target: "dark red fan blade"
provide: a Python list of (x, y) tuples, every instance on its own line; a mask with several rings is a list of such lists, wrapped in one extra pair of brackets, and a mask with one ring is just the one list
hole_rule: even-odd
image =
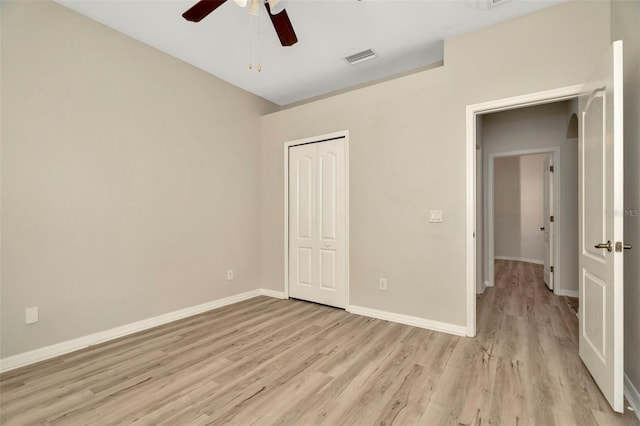
[(227, 0), (201, 0), (188, 10), (181, 15), (187, 20), (194, 22), (198, 22), (200, 21), (216, 9), (223, 4)]
[(282, 46), (291, 46), (295, 44), (298, 40), (286, 10), (283, 10), (279, 13), (273, 16), (270, 12), (270, 8), (268, 2), (264, 2), (266, 7), (270, 18), (274, 26), (276, 32), (280, 40)]

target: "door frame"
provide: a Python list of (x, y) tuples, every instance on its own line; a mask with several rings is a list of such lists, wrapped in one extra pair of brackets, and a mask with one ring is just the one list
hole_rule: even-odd
[(349, 247), (349, 223), (350, 219), (349, 208), (349, 154), (350, 150), (349, 133), (348, 129), (341, 131), (295, 140), (284, 142), (284, 251), (284, 298), (289, 299), (289, 149), (293, 146), (324, 142), (339, 139), (344, 139), (345, 149), (345, 288), (345, 309), (349, 310), (350, 291), (349, 278), (350, 274)]
[(467, 315), (466, 328), (466, 334), (470, 337), (476, 337), (476, 214), (476, 120), (478, 115), (507, 110), (572, 99), (579, 95), (582, 85), (578, 84), (506, 98), (498, 99), (480, 103), (466, 105), (466, 293), (466, 311)]
[(554, 195), (554, 215), (556, 220), (554, 220), (554, 251), (553, 255), (554, 275), (554, 294), (557, 294), (556, 277), (560, 275), (558, 271), (562, 269), (557, 259), (560, 252), (560, 240), (558, 237), (564, 218), (561, 211), (561, 187), (560, 183), (561, 165), (561, 154), (560, 147), (545, 147), (541, 148), (536, 148), (496, 153), (489, 154), (487, 167), (488, 179), (487, 196), (485, 200), (487, 216), (487, 229), (486, 236), (488, 243), (488, 249), (487, 258), (489, 258), (488, 273), (488, 286), (491, 287), (495, 285), (495, 261), (495, 249), (494, 194), (494, 162), (496, 158), (513, 157), (517, 157), (525, 155), (546, 154), (550, 154), (553, 162), (555, 176), (553, 185)]

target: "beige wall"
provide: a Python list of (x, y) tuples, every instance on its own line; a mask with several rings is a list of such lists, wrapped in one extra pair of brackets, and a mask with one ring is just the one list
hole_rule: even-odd
[[(2, 235), (1, 272), (1, 353), (4, 357), (260, 287), (259, 115), (275, 110), (275, 106), (50, 1), (6, 2), (2, 3), (1, 228)], [(34, 306), (40, 308), (40, 322), (28, 326), (24, 325), (25, 308)], [(226, 268), (234, 268), (237, 279), (226, 282)]]
[(634, 245), (633, 250), (626, 252), (624, 260), (625, 338), (625, 372), (638, 391), (640, 388), (640, 308), (640, 156), (640, 3), (636, 1), (619, 1), (612, 2), (611, 15), (611, 41), (623, 39), (624, 73), (625, 77), (624, 102), (625, 143), (624, 156), (625, 203), (624, 234), (625, 242)]
[(494, 218), (494, 253), (496, 257), (520, 257), (521, 235), (521, 229), (520, 158), (516, 156), (496, 158), (494, 162), (494, 194), (493, 198)]
[(539, 228), (544, 225), (543, 208), (543, 171), (544, 161), (550, 156), (547, 154), (499, 157), (494, 160), (494, 252), (495, 258), (513, 258), (541, 264), (544, 260), (544, 235)]
[[(611, 39), (621, 33), (638, 43), (637, 15), (627, 15), (637, 4), (614, 5), (611, 17), (609, 2), (571, 2), (446, 41), (444, 66), (257, 118), (276, 107), (191, 67), (50, 2), (2, 3), (2, 102), (1, 313), (2, 357), (259, 287), (283, 290), (283, 141), (346, 129), (351, 130), (351, 303), (461, 325), (465, 324), (465, 105), (483, 101), (581, 83)], [(640, 342), (638, 327), (629, 326), (640, 292), (626, 286), (627, 342)], [(627, 145), (627, 179), (638, 185), (638, 145)], [(628, 88), (627, 113), (638, 115), (638, 80)], [(24, 307), (40, 305), (41, 322), (24, 326)], [(428, 224), (425, 215), (430, 208), (444, 209), (444, 224)], [(639, 262), (626, 262), (627, 282), (640, 282)], [(630, 208), (638, 208), (638, 193), (627, 183), (626, 201)], [(625, 223), (629, 240), (640, 239), (637, 222)], [(389, 280), (389, 292), (377, 291), (377, 279), (384, 274)], [(228, 284), (223, 275), (229, 266), (236, 270), (236, 280)], [(626, 129), (638, 140), (638, 125)], [(630, 369), (638, 388), (640, 371)]]
[[(283, 290), (283, 187), (283, 142), (348, 129), (351, 136), (350, 171), (350, 303), (358, 305), (460, 325), (466, 322), (465, 286), (466, 198), (465, 107), (469, 104), (581, 83), (609, 43), (610, 33), (609, 3), (603, 2), (570, 2), (446, 41), (444, 66), (267, 115), (262, 120), (261, 178), (262, 182), (262, 287)], [(441, 224), (429, 224), (426, 219), (428, 209), (443, 208), (445, 221)], [(380, 276), (388, 277), (388, 292), (377, 291), (377, 281)]]
[[(561, 162), (558, 175), (560, 179), (561, 199), (558, 218), (560, 250), (557, 258), (555, 276), (555, 284), (559, 290), (578, 292), (578, 265), (577, 250), (578, 242), (577, 215), (578, 201), (577, 197), (578, 177), (577, 165), (578, 147), (576, 138), (567, 138), (569, 114), (573, 102), (565, 101), (483, 115), (484, 135), (483, 144), (485, 159), (485, 167), (488, 167), (489, 156), (493, 154), (535, 149), (560, 148)], [(489, 184), (485, 175), (485, 186)], [(488, 258), (486, 261), (486, 270), (488, 270)], [(488, 241), (485, 246), (488, 253)], [(489, 208), (487, 203), (485, 211)]]

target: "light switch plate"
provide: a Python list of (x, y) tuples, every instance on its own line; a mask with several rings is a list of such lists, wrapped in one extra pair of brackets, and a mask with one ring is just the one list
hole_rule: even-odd
[(439, 223), (443, 222), (443, 211), (441, 210), (430, 210), (429, 213), (429, 222), (434, 223)]
[(38, 321), (38, 307), (34, 307), (30, 308), (25, 309), (25, 324), (30, 324), (37, 323)]
[(385, 278), (380, 278), (379, 283), (379, 290), (383, 291), (387, 291), (387, 279)]

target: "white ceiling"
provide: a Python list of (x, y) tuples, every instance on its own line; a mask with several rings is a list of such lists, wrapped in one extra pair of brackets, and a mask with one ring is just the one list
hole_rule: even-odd
[[(193, 65), (237, 86), (280, 105), (288, 104), (425, 66), (443, 60), (443, 40), (464, 33), (559, 3), (564, 0), (510, 0), (487, 10), (481, 10), (471, 5), (482, 0), (288, 0), (286, 9), (300, 41), (292, 47), (282, 47), (263, 6), (260, 17), (253, 17), (230, 0), (199, 23), (188, 22), (180, 15), (199, 0), (54, 0), (61, 4), (127, 35)], [(373, 49), (379, 58), (353, 66), (347, 64), (344, 57), (369, 48)], [(255, 70), (258, 62), (262, 64), (262, 73)], [(252, 71), (247, 67), (251, 61), (255, 65)]]

